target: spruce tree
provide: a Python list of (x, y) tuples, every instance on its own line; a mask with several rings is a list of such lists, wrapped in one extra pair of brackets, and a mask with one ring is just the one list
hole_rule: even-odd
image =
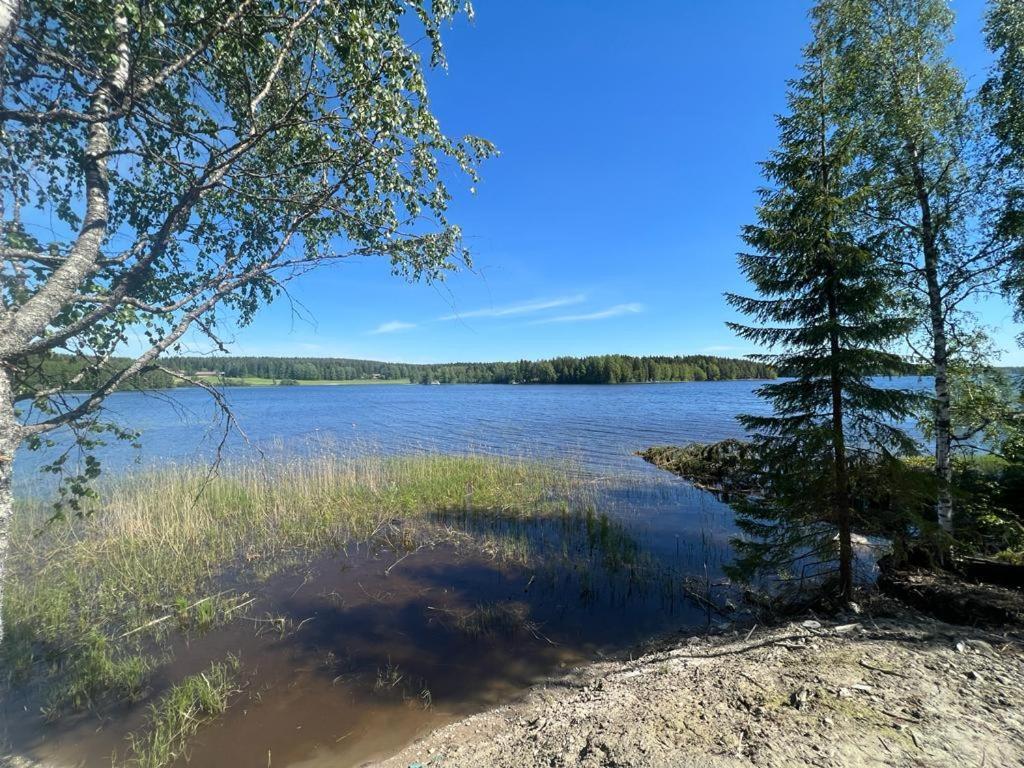
[(741, 421), (754, 437), (763, 493), (740, 506), (739, 526), (748, 536), (737, 542), (736, 573), (748, 577), (761, 570), (823, 575), (835, 560), (838, 539), (838, 592), (848, 600), (853, 588), (851, 529), (855, 528), (852, 473), (859, 464), (876, 465), (879, 457), (913, 449), (908, 438), (893, 425), (906, 417), (913, 397), (905, 391), (877, 386), (875, 378), (901, 370), (905, 365), (885, 347), (908, 330), (907, 321), (893, 313), (885, 273), (870, 244), (858, 236), (866, 193), (856, 173), (860, 137), (837, 108), (847, 82), (838, 64), (837, 42), (828, 38), (835, 3), (825, 0), (812, 11), (815, 37), (806, 49), (800, 77), (789, 84), (789, 114), (779, 118), (779, 147), (762, 166), (768, 186), (762, 190), (757, 223), (743, 228), (743, 239), (754, 251), (739, 255), (740, 268), (759, 294), (755, 297), (727, 294), (730, 303), (757, 322), (751, 325), (730, 324), (740, 336), (772, 351), (759, 357), (793, 378), (761, 387), (759, 393), (774, 408), (771, 416), (742, 416)]

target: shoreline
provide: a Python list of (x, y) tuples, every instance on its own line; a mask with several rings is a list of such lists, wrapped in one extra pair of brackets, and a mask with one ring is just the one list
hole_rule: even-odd
[[(305, 382), (301, 381), (294, 385), (284, 385), (272, 383), (234, 384), (219, 385), (218, 389), (290, 389), (316, 387), (355, 386), (406, 386), (429, 387), (471, 386), (494, 387), (504, 386), (549, 388), (572, 387), (585, 387), (589, 388), (689, 384), (711, 384), (741, 382), (764, 382), (779, 381), (780, 377), (767, 379), (750, 378), (678, 381), (671, 380), (638, 382), (597, 382), (547, 383), (531, 382), (527, 383), (467, 382), (456, 382), (432, 384), (425, 384), (409, 381), (375, 380), (346, 380)], [(169, 392), (179, 390), (196, 390), (202, 388), (192, 384), (183, 384), (178, 386), (158, 388), (127, 388), (118, 390), (117, 394), (132, 393)], [(82, 395), (91, 393), (85, 390), (67, 390), (68, 394)]]
[(1015, 764), (1024, 752), (1024, 649), (1020, 633), (997, 633), (934, 621), (888, 600), (880, 610), (827, 622), (812, 619), (775, 627), (686, 640), (631, 661), (602, 662), (577, 668), (564, 677), (540, 683), (520, 700), (442, 727), (374, 766), (378, 768), (407, 768), (411, 766), (518, 768), (527, 765), (638, 768), (687, 767), (913, 765), (946, 766)]
[[(849, 614), (830, 620), (809, 618), (772, 626), (736, 629), (705, 636), (665, 638), (639, 657), (591, 662), (535, 684), (519, 698), (426, 732), (400, 751), (360, 765), (371, 768), (519, 768), (541, 764), (555, 768), (782, 768), (798, 765), (825, 767), (924, 765), (957, 768), (967, 765), (1015, 765), (1024, 753), (1024, 637), (1019, 628), (997, 632), (931, 620), (895, 601), (875, 597), (860, 615)], [(0, 761), (6, 768), (60, 768), (55, 764), (7, 754)]]

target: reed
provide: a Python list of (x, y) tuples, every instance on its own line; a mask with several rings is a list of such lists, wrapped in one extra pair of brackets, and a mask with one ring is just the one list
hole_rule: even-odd
[(186, 755), (188, 740), (205, 722), (221, 714), (227, 709), (230, 697), (237, 692), (237, 681), (240, 665), (236, 657), (230, 656), (223, 662), (213, 663), (203, 672), (187, 677), (174, 686), (151, 707), (147, 725), (143, 733), (129, 735), (130, 755), (122, 765), (133, 768), (164, 768)]
[[(47, 679), (51, 688), (45, 698), (50, 716), (100, 703), (104, 699), (138, 699), (157, 660), (154, 652), (172, 631), (200, 631), (235, 617), (246, 596), (218, 593), (228, 575), (240, 583), (254, 582), (309, 559), (310, 554), (383, 537), (397, 549), (416, 546), (417, 524), (446, 531), (445, 520), (494, 521), (499, 528), (541, 518), (559, 520), (592, 507), (588, 482), (570, 465), (468, 455), (424, 455), (348, 459), (322, 454), (284, 461), (241, 463), (226, 467), (212, 477), (204, 468), (182, 467), (127, 476), (105, 488), (95, 506), (85, 518), (44, 525), (45, 509), (19, 509), (4, 610), (9, 633), (0, 653), (8, 684)], [(527, 545), (520, 541), (504, 555), (524, 558)]]

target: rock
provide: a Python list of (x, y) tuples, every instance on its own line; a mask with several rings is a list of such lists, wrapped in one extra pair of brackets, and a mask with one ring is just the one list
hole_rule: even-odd
[(801, 626), (806, 629), (818, 629), (822, 627), (821, 623), (815, 620), (805, 620)]
[(992, 645), (984, 640), (975, 638), (971, 638), (965, 641), (966, 646), (977, 652), (982, 653), (988, 653), (990, 654), (994, 652)]
[(810, 694), (806, 687), (802, 687), (792, 693), (790, 697), (790, 705), (799, 710), (805, 706)]
[(970, 670), (967, 674), (968, 679), (979, 682), (984, 681), (983, 675), (979, 672), (975, 670)]

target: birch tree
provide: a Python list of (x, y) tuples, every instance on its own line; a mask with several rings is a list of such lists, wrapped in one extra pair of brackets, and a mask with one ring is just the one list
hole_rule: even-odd
[[(458, 227), (446, 220), (451, 180), (474, 173), (478, 162), (493, 151), (487, 142), (471, 137), (455, 140), (443, 133), (428, 101), (424, 70), (444, 64), (440, 31), (459, 10), (454, 0), (174, 0), (157, 4), (128, 0), (0, 0), (0, 172), (3, 208), (0, 261), (0, 590), (12, 511), (12, 460), (17, 449), (40, 446), (60, 429), (90, 443), (103, 428), (103, 399), (144, 373), (162, 369), (161, 356), (200, 336), (223, 350), (217, 327), (248, 323), (260, 306), (284, 294), (287, 282), (314, 267), (356, 255), (376, 255), (389, 260), (396, 275), (435, 280), (466, 259)], [(83, 374), (27, 388), (33, 366), (56, 351), (76, 357)], [(100, 380), (84, 397), (68, 395), (79, 380)], [(136, 351), (129, 365), (109, 366), (109, 359), (127, 348)], [(92, 460), (71, 485), (77, 489), (98, 470)]]
[(963, 78), (947, 56), (954, 18), (946, 0), (844, 0), (831, 36), (844, 42), (844, 66), (857, 83), (850, 91), (845, 110), (865, 132), (865, 177), (873, 192), (873, 218), (893, 270), (893, 290), (903, 290), (921, 318), (920, 339), (908, 338), (912, 350), (934, 376), (933, 412), (929, 418), (934, 438), (935, 475), (939, 478), (935, 514), (944, 531), (954, 530), (951, 457), (954, 441), (951, 407), (950, 365), (956, 358), (960, 337), (974, 339), (968, 310), (973, 297), (998, 287), (1005, 258), (1005, 242), (999, 235), (995, 216), (997, 183), (974, 100), (968, 96)]

